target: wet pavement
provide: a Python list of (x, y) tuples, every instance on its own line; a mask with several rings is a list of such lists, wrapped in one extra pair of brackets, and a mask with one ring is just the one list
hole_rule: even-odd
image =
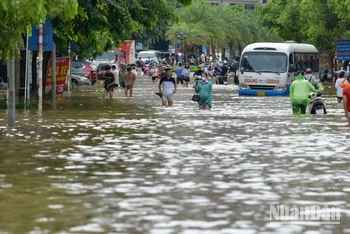
[[(146, 234), (212, 234), (303, 233), (307, 234), (350, 233), (350, 195), (350, 165), (349, 154), (350, 130), (343, 116), (343, 111), (336, 103), (335, 96), (325, 95), (328, 115), (323, 117), (311, 116), (292, 116), (288, 97), (238, 97), (234, 85), (220, 86), (214, 85), (213, 109), (209, 111), (198, 110), (197, 104), (191, 101), (193, 89), (180, 87), (172, 108), (161, 107), (159, 97), (154, 94), (158, 90), (148, 78), (139, 78), (135, 86), (135, 98), (124, 98), (121, 91), (116, 92), (113, 100), (102, 100), (102, 87), (79, 87), (58, 101), (56, 111), (47, 106), (42, 114), (32, 111), (25, 112), (18, 110), (16, 128), (11, 130), (6, 127), (7, 122), (5, 110), (0, 113), (0, 185), (0, 233), (91, 233)], [(305, 206), (312, 205), (339, 207), (341, 212), (340, 224), (325, 224), (316, 221), (287, 223), (270, 222), (270, 206), (279, 204)]]

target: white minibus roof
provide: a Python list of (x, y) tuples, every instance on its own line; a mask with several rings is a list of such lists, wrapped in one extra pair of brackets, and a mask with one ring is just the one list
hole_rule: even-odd
[(247, 45), (244, 49), (243, 52), (254, 51), (277, 52), (283, 52), (287, 54), (291, 52), (308, 53), (318, 53), (317, 49), (312, 45), (310, 44), (288, 43), (290, 42), (284, 43), (263, 42), (259, 42), (261, 43), (255, 43)]

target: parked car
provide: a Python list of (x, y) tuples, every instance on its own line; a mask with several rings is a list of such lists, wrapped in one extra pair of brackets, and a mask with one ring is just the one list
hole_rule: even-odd
[(106, 70), (107, 66), (109, 66), (116, 65), (118, 71), (118, 67), (116, 64), (104, 63), (100, 63), (97, 68), (97, 77), (99, 80), (103, 80), (107, 69)]
[[(96, 83), (96, 81), (97, 79), (95, 66), (90, 63), (91, 62), (80, 60), (72, 60), (71, 63), (71, 67), (74, 68), (78, 69), (81, 71), (85, 72), (86, 75), (83, 75), (89, 78), (92, 82), (92, 84)], [(96, 73), (91, 73), (91, 71), (93, 71)]]
[(72, 67), (71, 68), (71, 72), (73, 76), (73, 74), (76, 75), (83, 76), (89, 79), (91, 83), (91, 85), (95, 84), (97, 81), (97, 72), (95, 70), (87, 71), (82, 71), (79, 69)]
[(72, 74), (71, 77), (71, 84), (74, 85), (80, 86), (83, 85), (90, 85), (91, 83), (90, 79), (87, 78), (83, 76), (75, 74)]

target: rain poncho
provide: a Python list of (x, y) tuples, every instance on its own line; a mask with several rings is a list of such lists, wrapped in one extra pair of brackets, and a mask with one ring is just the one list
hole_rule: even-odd
[(305, 80), (303, 75), (299, 74), (295, 81), (291, 84), (290, 89), (290, 100), (291, 104), (302, 104), (306, 106), (308, 105), (309, 101), (309, 96), (311, 91), (314, 92), (316, 92), (316, 90), (313, 86), (309, 81)]
[[(319, 83), (315, 86), (317, 86), (317, 90), (321, 92), (322, 92), (324, 91), (324, 87), (321, 82), (317, 82)], [(315, 88), (316, 90), (316, 87)]]
[(200, 98), (199, 103), (199, 107), (202, 108), (203, 108), (205, 104), (208, 104), (211, 109), (212, 105), (212, 83), (209, 81), (207, 81), (204, 83), (201, 81), (197, 83), (197, 85), (196, 92), (199, 93)]

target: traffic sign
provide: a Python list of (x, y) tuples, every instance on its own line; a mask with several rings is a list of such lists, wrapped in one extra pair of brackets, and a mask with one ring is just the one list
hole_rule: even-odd
[[(53, 29), (52, 24), (48, 18), (47, 16), (45, 22), (43, 25), (43, 50), (46, 51), (52, 51), (53, 35)], [(33, 24), (32, 29), (32, 36), (29, 37), (29, 45), (28, 49), (32, 51), (36, 51), (38, 50), (39, 38), (39, 31)]]
[(340, 60), (350, 60), (350, 40), (337, 40), (336, 46), (337, 48), (337, 59)]

